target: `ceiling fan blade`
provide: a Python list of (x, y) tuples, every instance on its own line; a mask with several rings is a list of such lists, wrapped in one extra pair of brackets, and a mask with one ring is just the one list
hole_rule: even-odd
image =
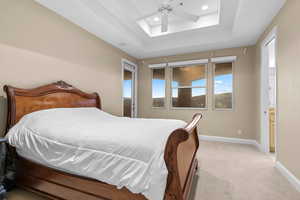
[(183, 0), (164, 0), (163, 3), (163, 4), (173, 6), (171, 7), (175, 7), (181, 5), (182, 1)]
[(172, 13), (177, 16), (184, 18), (184, 19), (192, 21), (197, 22), (199, 18), (199, 16), (187, 13), (181, 10), (177, 9), (173, 9)]
[(162, 13), (161, 22), (161, 32), (167, 32), (168, 30), (168, 14), (164, 13)]

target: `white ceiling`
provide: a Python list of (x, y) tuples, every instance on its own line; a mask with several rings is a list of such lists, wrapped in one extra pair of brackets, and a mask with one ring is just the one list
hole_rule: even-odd
[[(219, 25), (202, 28), (169, 34), (156, 37), (151, 37), (143, 31), (137, 23), (138, 19), (157, 10), (163, 0), (65, 0), (36, 0), (37, 2), (50, 9), (93, 34), (102, 39), (123, 50), (129, 54), (137, 58), (145, 58), (209, 50), (243, 46), (255, 44), (258, 38), (280, 9), (284, 4), (286, 0), (220, 0), (220, 21)], [(204, 4), (210, 5), (210, 9), (215, 9), (217, 0), (182, 0), (184, 3), (184, 10), (191, 13), (197, 14), (201, 14), (199, 10)]]

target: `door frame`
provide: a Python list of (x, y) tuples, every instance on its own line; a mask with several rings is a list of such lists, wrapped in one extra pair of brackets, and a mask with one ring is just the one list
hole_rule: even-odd
[(278, 39), (277, 34), (277, 26), (275, 26), (269, 33), (265, 38), (261, 44), (260, 48), (261, 52), (261, 68), (260, 75), (261, 73), (260, 80), (260, 132), (261, 150), (266, 153), (270, 153), (269, 132), (269, 116), (268, 112), (269, 106), (269, 72), (268, 67), (269, 69), (268, 56), (268, 51), (267, 47), (268, 43), (275, 39), (275, 65), (276, 77), (275, 75), (276, 83), (276, 96), (275, 117), (275, 121), (276, 119), (275, 126), (275, 160), (277, 160), (278, 144), (278, 75), (277, 50)]
[[(132, 72), (134, 77), (134, 82), (133, 80), (134, 85), (133, 90), (134, 95), (132, 103), (132, 107), (134, 112), (132, 112), (132, 116), (130, 117), (137, 117), (138, 109), (138, 104), (137, 100), (138, 93), (137, 95), (138, 89), (137, 85), (138, 81), (138, 68), (137, 64), (134, 63), (124, 58), (121, 59), (122, 77), (121, 79), (122, 83), (122, 115), (124, 115), (124, 93), (123, 91), (124, 87), (123, 82), (124, 84), (124, 71), (125, 69)], [(131, 65), (134, 69), (129, 68), (124, 64), (128, 64)]]

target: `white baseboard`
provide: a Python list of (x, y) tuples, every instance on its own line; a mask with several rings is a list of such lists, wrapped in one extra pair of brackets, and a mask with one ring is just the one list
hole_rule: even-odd
[(255, 143), (256, 144), (254, 144), (257, 148), (259, 151), (264, 152), (262, 145), (255, 140), (254, 139)]
[(201, 140), (210, 141), (225, 142), (229, 143), (246, 144), (253, 145), (259, 149), (260, 151), (261, 149), (261, 145), (255, 140), (248, 139), (232, 138), (227, 137), (211, 136), (203, 135), (199, 135), (199, 139)]
[(280, 172), (283, 176), (287, 178), (290, 183), (296, 188), (296, 190), (300, 192), (300, 180), (292, 173), (282, 164), (278, 161), (277, 161), (275, 165), (275, 166)]

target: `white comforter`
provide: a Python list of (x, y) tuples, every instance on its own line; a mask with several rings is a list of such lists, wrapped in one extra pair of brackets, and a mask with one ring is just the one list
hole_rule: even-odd
[(65, 108), (61, 109), (52, 109), (35, 112), (24, 116), (15, 126), (11, 128), (7, 136), (10, 144), (16, 148), (18, 154), (33, 161), (44, 165), (71, 173), (96, 179), (100, 181), (115, 185), (119, 188), (125, 187), (134, 193), (141, 193), (151, 200), (162, 200), (164, 196), (168, 172), (164, 160), (164, 151), (167, 139), (171, 132), (177, 128), (185, 127), (186, 123), (182, 121), (176, 120), (144, 119), (133, 119), (113, 116), (98, 109), (94, 108)]

